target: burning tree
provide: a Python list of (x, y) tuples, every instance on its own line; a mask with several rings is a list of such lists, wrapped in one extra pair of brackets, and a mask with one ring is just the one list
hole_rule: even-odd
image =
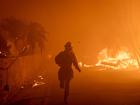
[[(12, 65), (17, 59), (17, 58), (31, 55), (35, 54), (40, 48), (41, 53), (45, 47), (46, 37), (46, 32), (44, 28), (41, 24), (34, 22), (27, 23), (23, 21), (19, 20), (15, 18), (5, 18), (0, 21), (0, 64), (1, 62), (0, 69), (3, 70), (7, 70), (7, 72)], [(6, 87), (7, 89), (7, 85), (6, 83)], [(6, 62), (8, 63), (3, 63)]]
[(18, 53), (18, 54), (22, 52), (22, 54), (26, 55), (34, 53), (35, 50), (38, 46), (41, 50), (44, 48), (45, 44), (46, 36), (45, 37), (46, 32), (44, 28), (43, 28), (41, 24), (34, 22), (28, 23), (28, 24), (22, 21), (15, 18), (5, 18), (7, 19), (2, 19), (0, 23), (0, 33), (1, 37), (5, 37), (4, 38), (7, 42), (9, 41), (13, 43), (14, 43), (16, 50)]

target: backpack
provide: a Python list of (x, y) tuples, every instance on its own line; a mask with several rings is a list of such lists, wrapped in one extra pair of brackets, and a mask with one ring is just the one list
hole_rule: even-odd
[(64, 61), (63, 62), (64, 58), (63, 60), (64, 56), (64, 52), (60, 52), (55, 58), (55, 63), (59, 66), (61, 67), (62, 66)]

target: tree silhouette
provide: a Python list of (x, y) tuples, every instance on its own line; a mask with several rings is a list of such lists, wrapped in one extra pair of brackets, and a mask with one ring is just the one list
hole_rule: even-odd
[[(44, 48), (45, 48), (46, 36), (46, 32), (44, 28), (43, 28), (41, 24), (34, 22), (27, 23), (27, 22), (18, 19), (11, 17), (13, 18), (9, 18), (1, 19), (0, 22), (0, 60), (1, 58), (0, 70), (5, 70), (7, 71), (6, 85), (4, 86), (4, 90), (9, 91), (8, 75), (8, 71), (9, 69), (20, 56), (24, 56), (32, 54), (34, 54), (39, 47), (41, 53)], [(14, 51), (18, 53), (15, 55), (12, 54), (11, 49), (14, 48), (16, 49)], [(13, 43), (10, 45), (7, 43), (9, 42)]]
[(46, 36), (45, 37), (46, 32), (44, 28), (41, 24), (34, 22), (28, 23), (15, 18), (5, 18), (0, 21), (0, 37), (3, 37), (4, 40), (13, 42), (16, 48), (21, 55), (21, 51), (23, 56), (24, 55), (33, 54), (36, 48), (39, 47), (41, 51), (43, 50), (45, 46)]
[(7, 43), (5, 39), (0, 35), (0, 57), (6, 57), (9, 51), (9, 46), (8, 48)]
[(41, 25), (41, 24), (33, 22), (29, 24), (28, 31), (29, 29), (27, 36), (27, 42), (30, 46), (30, 50), (33, 51), (36, 47), (37, 44), (38, 46), (41, 50), (42, 51), (43, 50), (45, 46), (44, 42), (46, 41), (45, 33), (46, 33), (44, 29)]

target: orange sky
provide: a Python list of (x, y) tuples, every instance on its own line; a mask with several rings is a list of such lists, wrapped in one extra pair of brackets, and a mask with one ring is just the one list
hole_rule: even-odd
[(139, 29), (140, 23), (140, 15), (139, 11), (140, 9), (139, 4), (140, 4), (139, 0), (90, 0), (92, 1), (84, 0), (0, 0), (0, 17), (8, 17), (13, 16), (23, 20), (30, 21), (36, 21), (42, 24), (49, 33), (48, 36), (48, 52), (51, 53), (55, 54), (59, 51), (63, 49), (63, 44), (68, 40), (72, 41), (74, 45), (74, 49), (77, 54), (79, 59), (90, 59), (90, 61), (95, 58), (97, 51), (98, 51), (108, 45), (112, 45), (115, 41), (117, 41), (122, 45), (125, 43), (129, 43), (128, 39), (130, 35), (135, 36), (136, 36), (140, 33)]

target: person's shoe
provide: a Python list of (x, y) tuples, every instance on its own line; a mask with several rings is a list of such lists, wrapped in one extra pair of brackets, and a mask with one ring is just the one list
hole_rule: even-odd
[(67, 99), (64, 99), (64, 104), (68, 104), (68, 103)]

